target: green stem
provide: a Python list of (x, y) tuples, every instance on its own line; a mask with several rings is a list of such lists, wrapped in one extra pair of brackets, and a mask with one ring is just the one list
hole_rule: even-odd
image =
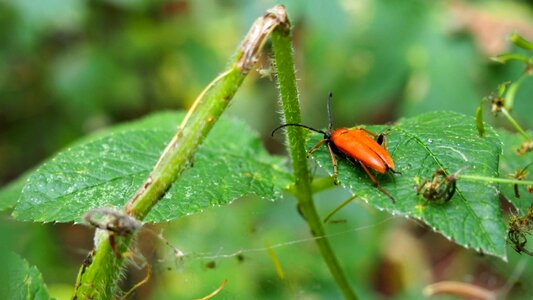
[(510, 61), (519, 61), (527, 64), (529, 61), (528, 57), (525, 56), (517, 53), (507, 53), (505, 54), (498, 55), (490, 58), (493, 60), (493, 61), (504, 64)]
[[(196, 151), (227, 106), (246, 76), (257, 60), (265, 41), (274, 29), (281, 25), (288, 26), (284, 6), (276, 6), (256, 21), (238, 49), (237, 54), (231, 62), (229, 70), (218, 77), (206, 88), (196, 100), (178, 129), (177, 133), (168, 145), (151, 173), (139, 190), (124, 207), (124, 213), (141, 222), (164, 195), (179, 175), (190, 166)], [(99, 242), (95, 246), (95, 250), (90, 253), (78, 273), (74, 299), (108, 299), (112, 298), (116, 290), (124, 260), (124, 255), (135, 235), (119, 236), (115, 233), (98, 230)]]
[(520, 77), (520, 78), (511, 84), (507, 89), (505, 96), (505, 108), (509, 111), (511, 110), (513, 106), (516, 93), (524, 80), (525, 80), (528, 75), (525, 71)]
[(529, 136), (516, 121), (509, 113), (506, 108), (502, 107), (501, 110), (501, 111), (511, 123), (515, 128), (527, 141), (531, 141), (531, 139)]
[[(327, 238), (319, 216), (315, 208), (312, 196), (311, 179), (307, 163), (307, 154), (305, 148), (305, 141), (304, 137), (305, 133), (302, 128), (296, 127), (287, 127), (288, 146), (294, 172), (296, 196), (300, 210), (308, 224), (314, 237), (320, 237), (315, 240), (324, 260), (346, 299), (358, 299), (344, 274), (337, 259), (334, 254)], [(272, 45), (276, 63), (278, 79), (282, 105), (286, 123), (301, 123), (299, 102), (295, 76), (293, 53), (290, 32), (290, 28), (286, 28), (277, 28), (272, 34)]]
[(311, 183), (312, 194), (318, 193), (320, 192), (336, 186), (334, 178), (331, 176), (327, 176), (329, 177), (324, 177), (316, 179), (314, 179)]
[(170, 143), (149, 177), (145, 184), (134, 197), (126, 206), (126, 212), (139, 220), (143, 220), (153, 207), (164, 195), (171, 185), (176, 179), (190, 164), (196, 150), (203, 141), (226, 107), (239, 87), (245, 77), (238, 67), (234, 66), (231, 70), (227, 72), (218, 80), (214, 81), (211, 89), (205, 99), (198, 98), (197, 110), (191, 109), (192, 113), (188, 124), (181, 124), (178, 132)]
[(517, 33), (513, 33), (510, 38), (513, 43), (519, 47), (523, 49), (529, 50), (533, 50), (533, 42), (531, 42), (527, 40), (518, 34)]
[[(162, 156), (147, 180), (136, 194), (126, 205), (124, 209), (127, 214), (141, 221), (145, 218), (152, 208), (164, 195), (178, 176), (188, 167), (195, 152), (223, 111), (245, 77), (235, 65), (229, 72), (225, 73), (221, 79), (215, 82), (204, 99), (199, 99), (200, 103), (190, 115), (190, 121), (182, 125)], [(124, 259), (121, 254), (127, 251), (129, 245), (134, 238), (131, 236), (121, 237), (115, 234), (102, 232), (102, 242), (96, 246), (96, 252), (92, 258), (92, 263), (81, 272), (77, 282), (76, 296), (80, 299), (104, 299), (112, 297), (117, 285)], [(109, 239), (114, 239), (117, 249), (112, 249)]]
[(327, 223), (332, 216), (334, 215), (344, 207), (354, 200), (357, 196), (355, 195), (353, 195), (351, 196), (334, 209), (324, 218), (323, 223)]
[[(322, 177), (315, 179), (312, 180), (311, 185), (311, 189), (313, 194), (315, 194), (328, 189), (336, 186), (334, 182), (334, 178), (330, 176), (326, 177)], [(290, 185), (285, 189), (285, 192), (295, 197), (296, 197), (297, 193), (296, 187), (294, 183)]]
[(475, 181), (483, 181), (491, 183), (499, 183), (510, 184), (529, 185), (533, 185), (533, 181), (521, 180), (514, 179), (500, 178), (490, 177), (475, 175), (457, 175), (456, 178), (459, 179)]

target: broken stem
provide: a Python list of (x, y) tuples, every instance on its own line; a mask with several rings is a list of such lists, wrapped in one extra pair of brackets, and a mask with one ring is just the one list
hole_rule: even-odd
[[(172, 184), (181, 173), (189, 167), (196, 151), (227, 106), (248, 73), (256, 62), (263, 46), (270, 33), (279, 26), (288, 27), (285, 8), (281, 6), (276, 6), (255, 22), (240, 46), (228, 69), (209, 84), (196, 100), (149, 176), (139, 190), (128, 202), (124, 207), (125, 214), (139, 221), (143, 220), (168, 190)], [(117, 289), (117, 284), (124, 262), (124, 255), (136, 233), (120, 236), (107, 230), (97, 230), (94, 237), (98, 236), (94, 251), (89, 254), (79, 271), (75, 290), (74, 299), (108, 299), (112, 298)]]

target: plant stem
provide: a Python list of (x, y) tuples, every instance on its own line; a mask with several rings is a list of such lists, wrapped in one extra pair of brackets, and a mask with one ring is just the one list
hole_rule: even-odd
[(456, 178), (459, 179), (475, 181), (483, 181), (491, 183), (499, 183), (510, 184), (529, 185), (533, 185), (533, 181), (521, 180), (514, 179), (500, 178), (490, 177), (475, 175), (457, 175)]
[[(284, 6), (276, 6), (255, 22), (231, 61), (229, 70), (222, 74), (209, 84), (196, 100), (181, 124), (175, 136), (170, 142), (151, 173), (143, 185), (124, 207), (125, 214), (142, 221), (168, 190), (177, 177), (190, 166), (196, 151), (227, 106), (248, 73), (256, 62), (266, 40), (273, 30), (281, 25), (288, 27)], [(129, 245), (134, 238), (134, 234), (120, 237), (116, 233), (97, 230), (98, 242), (85, 261), (78, 274), (74, 299), (111, 299), (117, 289), (117, 284), (124, 261), (124, 255), (128, 250)]]
[(503, 106), (501, 109), (501, 111), (505, 116), (511, 123), (515, 128), (527, 141), (531, 141), (532, 140), (529, 136), (516, 121)]
[(355, 195), (352, 195), (344, 201), (338, 206), (334, 209), (324, 218), (323, 223), (327, 223), (330, 218), (347, 205), (355, 199), (358, 197), (354, 194)]
[[(222, 113), (242, 82), (244, 77), (240, 70), (234, 66), (234, 67), (220, 76), (207, 87), (212, 90), (203, 92), (200, 96), (194, 103), (178, 129), (178, 131), (163, 153), (146, 182), (133, 198), (126, 204), (125, 209), (128, 215), (132, 216), (139, 220), (143, 220), (157, 202), (161, 199), (180, 173), (188, 167), (193, 159), (194, 153), (198, 147), (202, 142)], [(209, 93), (206, 98), (202, 97), (205, 93)]]
[[(331, 176), (325, 176), (327, 177), (322, 177), (313, 179), (311, 183), (311, 189), (313, 194), (315, 194), (328, 189), (336, 186), (334, 182), (334, 178)], [(285, 189), (285, 192), (291, 195), (296, 197), (297, 193), (296, 187), (294, 183), (290, 185)]]
[(519, 79), (512, 83), (510, 85), (507, 89), (505, 96), (505, 104), (504, 108), (508, 110), (509, 111), (511, 110), (513, 106), (516, 93), (518, 89), (525, 80), (528, 75), (525, 71), (519, 78)]
[[(308, 224), (314, 237), (320, 237), (315, 240), (324, 259), (329, 269), (346, 299), (357, 299), (357, 297), (352, 289), (341, 268), (337, 259), (334, 254), (327, 238), (320, 219), (315, 208), (312, 196), (311, 179), (308, 167), (305, 146), (304, 132), (302, 128), (296, 127), (287, 128), (288, 145), (294, 171), (296, 196), (300, 210)], [(286, 123), (300, 123), (301, 121), (298, 95), (295, 76), (293, 53), (290, 32), (290, 28), (286, 28), (278, 27), (272, 34), (272, 43), (277, 69), (277, 74), (283, 110)]]

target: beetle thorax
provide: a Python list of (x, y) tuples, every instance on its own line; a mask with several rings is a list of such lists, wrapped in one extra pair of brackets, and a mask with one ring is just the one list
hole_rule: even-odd
[(335, 131), (330, 132), (330, 139), (333, 140), (334, 140), (340, 136), (349, 132), (349, 129), (347, 128), (340, 128), (338, 129), (333, 130)]

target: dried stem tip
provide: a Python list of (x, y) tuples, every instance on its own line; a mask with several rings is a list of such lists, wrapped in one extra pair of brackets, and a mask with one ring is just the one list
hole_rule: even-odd
[(287, 13), (285, 7), (282, 5), (277, 5), (266, 12), (264, 16), (257, 19), (253, 25), (242, 43), (240, 55), (235, 65), (241, 70), (243, 74), (247, 74), (258, 60), (260, 52), (267, 39), (273, 30), (279, 27), (285, 32), (289, 33), (290, 24), (287, 17)]

